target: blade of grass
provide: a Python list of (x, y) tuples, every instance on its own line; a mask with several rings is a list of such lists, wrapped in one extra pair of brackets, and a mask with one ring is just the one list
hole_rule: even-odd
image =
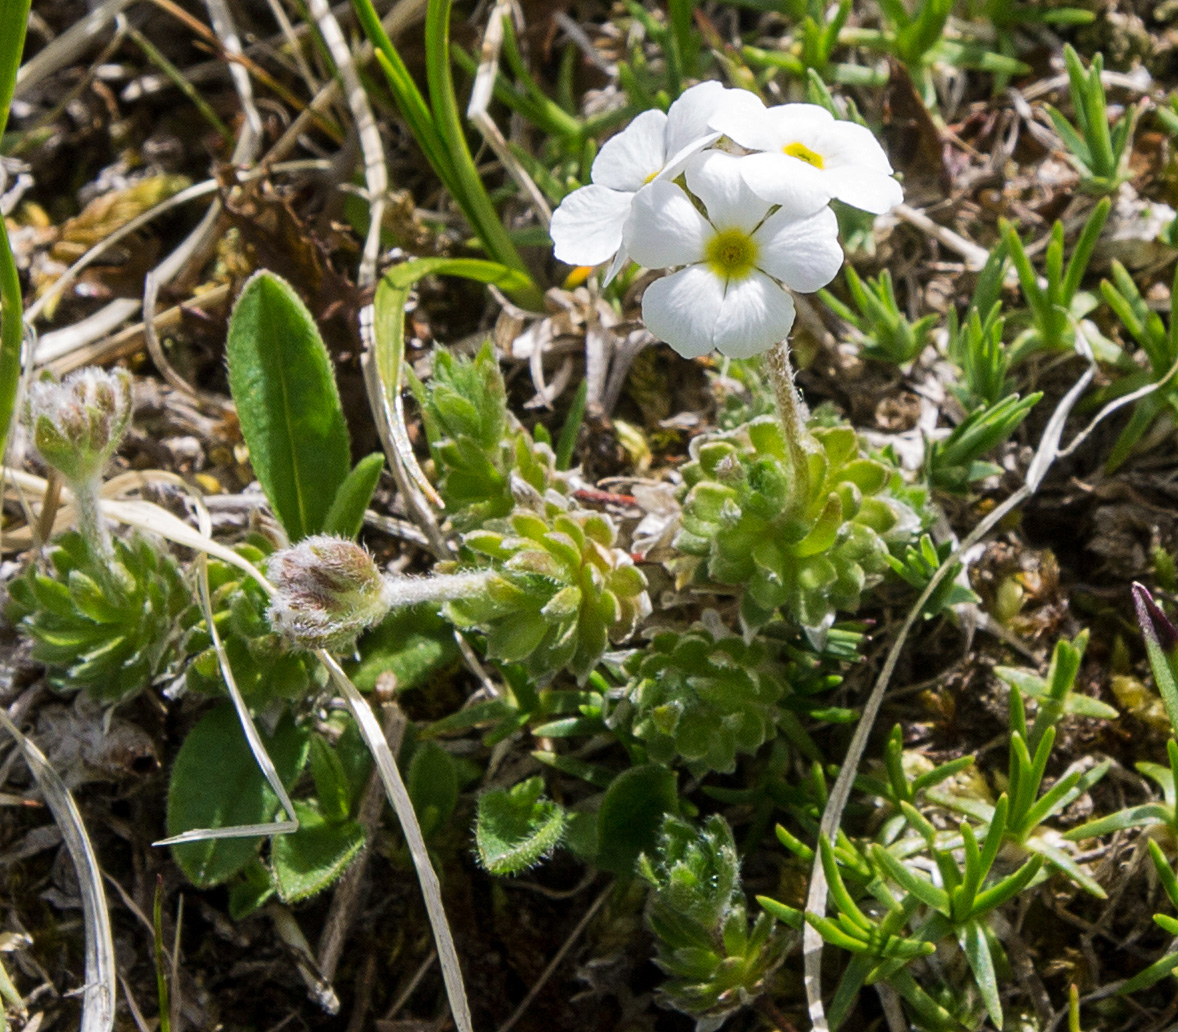
[(234, 135), (227, 125), (222, 121), (197, 89), (184, 75), (149, 39), (136, 29), (128, 30), (128, 36), (144, 53), (150, 63), (154, 64), (160, 71), (193, 105), (201, 116), (221, 137), (223, 142), (229, 146), (233, 143)]
[(512, 292), (513, 299), (524, 306), (539, 311), (542, 307), (542, 296), (489, 198), (466, 142), (454, 88), (450, 57), (450, 0), (431, 0), (428, 7), (425, 34), (427, 77), (434, 124), (443, 142), (457, 189), (456, 198), (471, 221), (481, 242), (492, 258), (527, 278), (527, 287)]
[(588, 386), (587, 381), (582, 380), (577, 389), (571, 406), (558, 438), (556, 450), (556, 469), (565, 471), (570, 467), (580, 428), (584, 418)]
[(162, 918), (163, 877), (159, 874), (153, 904), (153, 941), (158, 1000), (159, 1032), (171, 1032), (171, 1010), (168, 978), (166, 970), (166, 953), (163, 943)]
[[(0, 456), (6, 451), (7, 437), (15, 406), (20, 374), (21, 348), (24, 330), (20, 281), (4, 220), (0, 218)], [(25, 39), (31, 0), (0, 0), (0, 139), (7, 124)]]

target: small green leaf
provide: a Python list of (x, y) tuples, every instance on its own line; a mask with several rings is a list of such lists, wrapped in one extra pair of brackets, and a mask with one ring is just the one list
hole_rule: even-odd
[(276, 891), (273, 875), (269, 868), (259, 859), (255, 857), (231, 883), (228, 888), (230, 917), (235, 921), (240, 921), (260, 908)]
[(348, 669), (352, 680), (362, 692), (371, 692), (381, 676), (395, 678), (396, 691), (403, 692), (420, 685), (433, 673), (458, 659), (459, 651), (452, 627), (438, 615), (424, 606), (395, 611), (361, 640), (362, 659), (358, 665)]
[(497, 875), (516, 874), (534, 865), (553, 851), (563, 836), (567, 819), (567, 813), (557, 804), (540, 798), (544, 789), (543, 778), (533, 777), (508, 790), (494, 790), (479, 797), (476, 827), (476, 842), (479, 860), (490, 873)]
[(365, 842), (363, 827), (355, 820), (348, 820), (338, 823), (327, 821), (317, 807), (303, 801), (296, 801), (295, 807), (301, 826), (295, 833), (275, 837), (270, 851), (278, 893), (282, 900), (289, 903), (310, 897), (325, 889), (341, 876)]
[(673, 772), (662, 766), (647, 764), (626, 770), (613, 781), (606, 793), (598, 815), (598, 851), (596, 866), (621, 876), (632, 875), (639, 855), (644, 852), (653, 855), (657, 845), (659, 831), (665, 814), (678, 814), (677, 778)]
[[(167, 826), (169, 837), (200, 828), (219, 828), (270, 822), (280, 806), (250, 751), (233, 705), (225, 703), (211, 710), (188, 735), (178, 753), (170, 781), (167, 811)], [(191, 882), (202, 889), (221, 884), (249, 864), (256, 856), (263, 841), (262, 837), (214, 839), (172, 846), (173, 856)], [(308, 755), (308, 733), (296, 727), (288, 717), (282, 721), (272, 736), (261, 736), (283, 784), (291, 786), (302, 770)]]
[(293, 542), (321, 531), (334, 498), (346, 478), (350, 461), (348, 435), (329, 356), (311, 316), (292, 288), (275, 274), (263, 270), (252, 277), (242, 290), (231, 316), (226, 344), (230, 387), (255, 473), (272, 508)]
[(434, 742), (426, 741), (419, 744), (414, 751), (408, 770), (407, 787), (424, 836), (428, 837), (446, 824), (455, 809), (458, 793), (458, 777), (456, 765), (449, 753)]
[(362, 527), (364, 514), (371, 500), (384, 466), (385, 456), (380, 452), (371, 454), (360, 460), (340, 485), (324, 521), (323, 533), (355, 539)]
[(310, 740), (310, 765), (315, 787), (316, 798), (326, 819), (332, 821), (344, 821), (350, 814), (350, 787), (346, 773), (340, 758), (326, 740), (315, 734)]

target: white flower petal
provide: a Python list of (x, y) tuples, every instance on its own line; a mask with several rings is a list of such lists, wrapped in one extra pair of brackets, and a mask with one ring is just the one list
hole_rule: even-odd
[(807, 137), (812, 137), (838, 122), (827, 109), (819, 105), (800, 103), (773, 106), (767, 110), (768, 121), (773, 126), (781, 145), (796, 140), (804, 142)]
[(679, 186), (665, 181), (655, 181), (636, 194), (622, 233), (624, 244), (631, 258), (645, 268), (656, 269), (689, 264), (703, 260), (704, 241), (711, 235), (711, 228)]
[(860, 167), (890, 175), (893, 169), (876, 136), (866, 127), (850, 121), (834, 121), (820, 127), (812, 136), (813, 142), (801, 140), (822, 156), (827, 169), (848, 166)]
[(760, 273), (755, 273), (737, 282), (729, 282), (715, 327), (713, 340), (716, 348), (724, 354), (734, 358), (746, 358), (764, 351), (786, 338), (794, 321), (795, 312), (794, 303), (788, 292), (768, 277)]
[(719, 132), (711, 132), (696, 139), (676, 152), (672, 152), (663, 170), (656, 179), (672, 180), (682, 173), (690, 158), (719, 139), (721, 135)]
[(596, 265), (609, 259), (621, 247), (623, 226), (630, 211), (634, 193), (616, 191), (596, 184), (580, 188), (567, 196), (553, 214), (549, 230), (557, 259), (571, 265)]
[(703, 203), (710, 221), (719, 230), (738, 228), (751, 233), (766, 215), (769, 205), (749, 188), (742, 175), (742, 167), (749, 157), (739, 157), (719, 151), (709, 151), (691, 158), (686, 167), (686, 179), (688, 187)]
[(823, 171), (801, 160), (779, 152), (773, 153), (768, 152), (748, 155), (740, 159), (740, 169), (745, 182), (754, 193), (765, 201), (779, 205), (795, 217), (812, 214), (827, 205), (834, 195)]
[(760, 246), (759, 268), (798, 292), (812, 292), (828, 284), (842, 265), (843, 253), (839, 244), (837, 219), (831, 209), (825, 208), (814, 214), (799, 220), (783, 210), (770, 217), (753, 237)]
[(668, 109), (665, 133), (666, 154), (674, 155), (713, 131), (708, 124), (709, 119), (718, 108), (729, 91), (719, 81), (704, 81), (686, 90)]
[(883, 214), (903, 202), (903, 191), (900, 184), (887, 173), (861, 168), (838, 168), (825, 173), (825, 178), (832, 190), (834, 197), (847, 204), (873, 214)]
[(593, 183), (614, 189), (635, 192), (661, 171), (666, 159), (665, 139), (666, 113), (651, 109), (636, 116), (627, 128), (606, 142), (593, 163), (591, 177)]
[(775, 139), (771, 134), (767, 135), (766, 108), (759, 98), (749, 90), (729, 90), (708, 121), (710, 128), (721, 132), (741, 146), (751, 150), (762, 150), (776, 147)]
[(646, 288), (642, 303), (643, 317), (648, 330), (656, 337), (664, 341), (685, 358), (694, 358), (712, 352), (714, 329), (724, 301), (723, 284), (703, 266), (692, 266), (655, 281)]
[(602, 282), (602, 287), (608, 286), (629, 261), (629, 256), (624, 245), (620, 246), (611, 263)]

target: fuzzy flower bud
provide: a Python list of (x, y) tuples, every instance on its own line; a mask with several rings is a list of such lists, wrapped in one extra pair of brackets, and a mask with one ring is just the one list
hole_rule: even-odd
[(298, 648), (338, 651), (348, 648), (360, 633), (380, 622), (390, 609), (478, 596), (485, 592), (489, 573), (481, 571), (423, 577), (385, 577), (364, 548), (345, 538), (317, 534), (271, 556), (267, 570), (276, 590), (267, 613), (272, 629)]
[(360, 632), (380, 621), (390, 608), (381, 571), (366, 550), (348, 539), (319, 534), (305, 539), (293, 547), (276, 552), (270, 559), (267, 572), (276, 589), (267, 615), (274, 630), (296, 646), (309, 649), (321, 648), (336, 651), (347, 648)]
[(89, 367), (67, 376), (63, 382), (47, 376), (30, 386), (24, 414), (31, 430), (34, 445), (44, 461), (57, 469), (72, 484), (86, 483), (99, 476), (127, 430), (132, 414), (132, 377), (120, 367), (110, 371)]

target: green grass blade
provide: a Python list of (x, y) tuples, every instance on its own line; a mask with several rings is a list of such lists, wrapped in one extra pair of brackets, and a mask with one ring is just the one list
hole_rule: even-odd
[[(4, 220), (0, 218), (0, 456), (5, 451), (20, 378), (20, 364), (23, 333), (23, 309), (19, 277)], [(0, 0), (0, 139), (6, 127), (25, 38), (31, 0)]]
[(431, 0), (428, 7), (425, 34), (427, 78), (434, 123), (446, 152), (453, 178), (452, 192), (489, 255), (501, 264), (522, 274), (527, 280), (527, 287), (512, 292), (513, 298), (526, 307), (538, 309), (542, 308), (542, 296), (491, 202), (467, 144), (455, 94), (450, 62), (450, 0)]

